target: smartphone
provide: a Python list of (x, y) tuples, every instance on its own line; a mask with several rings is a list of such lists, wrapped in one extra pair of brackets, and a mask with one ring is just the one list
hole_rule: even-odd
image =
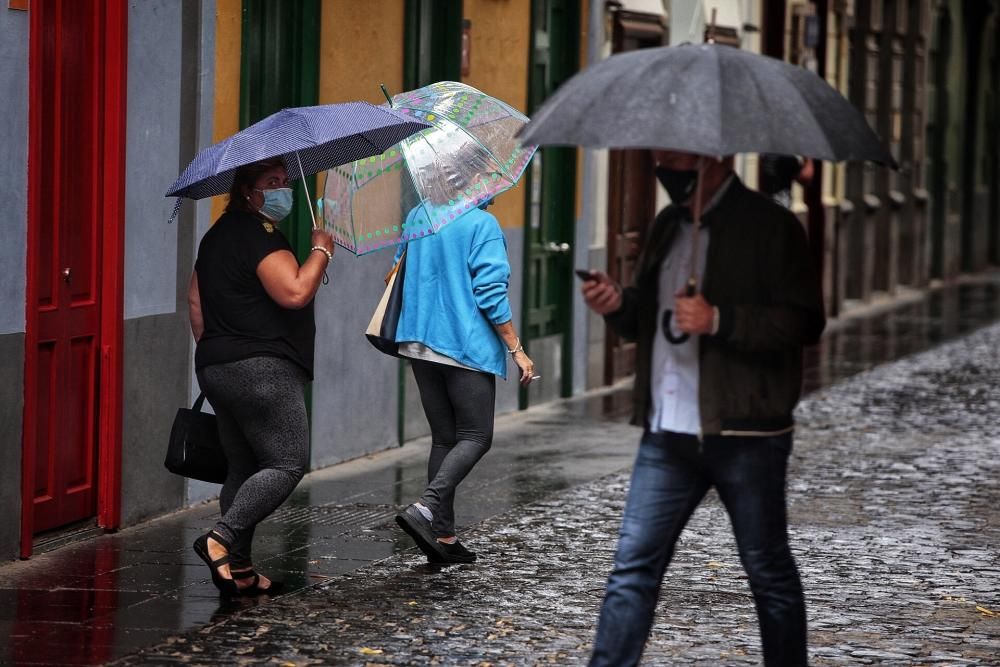
[(595, 277), (591, 271), (586, 269), (575, 269), (575, 273), (580, 279), (585, 281), (590, 280), (594, 280)]

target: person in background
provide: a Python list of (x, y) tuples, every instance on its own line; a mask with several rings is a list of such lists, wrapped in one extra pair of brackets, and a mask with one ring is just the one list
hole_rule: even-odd
[(814, 175), (813, 161), (809, 158), (801, 158), (789, 155), (761, 154), (759, 161), (759, 191), (768, 196), (786, 208), (791, 208), (791, 188), (794, 181), (805, 187), (811, 183)]
[[(492, 199), (428, 236), (407, 244), (402, 303), (396, 334), (400, 355), (409, 358), (432, 437), (426, 487), (418, 500), (396, 515), (396, 521), (433, 563), (470, 563), (478, 557), (456, 537), (454, 504), (457, 487), (492, 445), (497, 376), (506, 379), (509, 356), (517, 367), (521, 386), (528, 386), (534, 378), (534, 365), (516, 334), (508, 294), (510, 273), (506, 240), (497, 219), (486, 211)], [(429, 223), (422, 205), (409, 212), (405, 226)]]
[(209, 567), (214, 584), (224, 595), (254, 595), (277, 592), (280, 584), (254, 572), (251, 551), (255, 527), (285, 501), (301, 479), (308, 465), (309, 431), (304, 391), (313, 374), (315, 328), (313, 300), (334, 250), (331, 234), (317, 229), (312, 232), (312, 250), (301, 266), (278, 225), (291, 211), (292, 195), (283, 161), (274, 158), (237, 169), (225, 212), (202, 238), (189, 290), (189, 309), (192, 332), (197, 343), (195, 361), (198, 382), (215, 411), (222, 445), (228, 464), (228, 474), (220, 494), (221, 516), (213, 530), (195, 540), (194, 550)]

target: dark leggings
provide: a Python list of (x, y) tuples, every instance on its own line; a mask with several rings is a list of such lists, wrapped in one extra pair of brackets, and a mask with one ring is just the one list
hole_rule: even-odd
[(495, 375), (421, 360), (413, 359), (412, 366), (423, 408), (432, 432), (432, 446), (428, 464), (428, 484), (420, 499), (421, 503), (430, 509), (434, 516), (431, 526), (438, 537), (449, 537), (455, 535), (454, 512), (454, 497), (456, 488), (491, 446), (493, 435), (495, 398)]
[(231, 544), (232, 564), (238, 569), (251, 564), (251, 548), (255, 527), (283, 503), (292, 492), (304, 474), (309, 458), (309, 429), (304, 396), (307, 377), (303, 369), (290, 361), (269, 357), (255, 357), (235, 362), (208, 366), (198, 372), (199, 383), (216, 413), (220, 437), (228, 464), (228, 474), (220, 495), (221, 517), (214, 530)]

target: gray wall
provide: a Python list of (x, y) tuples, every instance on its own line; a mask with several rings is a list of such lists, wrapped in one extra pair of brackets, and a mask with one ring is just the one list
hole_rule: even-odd
[[(178, 166), (178, 174), (196, 153), (212, 144), (214, 115), (214, 87), (215, 83), (214, 60), (216, 22), (216, 6), (214, 0), (185, 0), (184, 32), (185, 52), (202, 54), (197, 58), (188, 57), (184, 68), (186, 80), (197, 78), (197, 87), (185, 86), (186, 95), (194, 95), (194, 99), (181, 107), (190, 108), (194, 116), (186, 126), (190, 131), (184, 138), (185, 149), (181, 151), (181, 161)], [(185, 307), (186, 291), (198, 243), (211, 224), (211, 199), (206, 199), (185, 206), (181, 219), (178, 265), (179, 304), (183, 313)], [(185, 504), (193, 504), (218, 495), (220, 486), (194, 480), (187, 480)], [(195, 347), (192, 343), (190, 349), (189, 402), (193, 402), (199, 391), (194, 371), (193, 358)], [(190, 209), (191, 217), (185, 217)], [(191, 237), (183, 235), (187, 230)]]
[(0, 116), (0, 146), (3, 146), (4, 159), (0, 161), (0, 196), (3, 202), (2, 224), (0, 224), (0, 333), (24, 332), (26, 265), (27, 144), (28, 137), (28, 12), (4, 10), (0, 14), (0, 94), (5, 101), (3, 112)]
[(3, 438), (0, 448), (0, 563), (7, 559), (16, 557), (18, 549), (21, 512), (21, 475), (23, 392), (24, 334), (9, 334), (0, 336), (0, 357), (3, 361), (4, 382), (0, 382), (0, 432)]
[(15, 556), (18, 543), (20, 516), (20, 489), (25, 310), (26, 260), (27, 147), (28, 141), (28, 45), (29, 25), (27, 12), (7, 10), (5, 4), (0, 13), (0, 95), (5, 102), (0, 117), (0, 144), (5, 159), (0, 160), (0, 200), (5, 205), (0, 220), (0, 335), (0, 352), (0, 428), (0, 541), (0, 559)]
[(179, 508), (184, 501), (184, 480), (168, 472), (162, 465), (173, 417), (177, 409), (188, 400), (188, 335), (186, 322), (172, 314), (126, 320), (124, 330), (125, 345), (122, 462), (122, 520), (124, 525), (130, 525), (152, 516)]
[(365, 339), (364, 332), (384, 288), (383, 279), (392, 262), (392, 254), (386, 251), (358, 258), (339, 247), (328, 270), (329, 284), (320, 287), (315, 306), (317, 330), (315, 368), (312, 401), (312, 467), (317, 468), (397, 445), (398, 409), (398, 361), (377, 351)]
[(126, 207), (123, 476), (122, 485), (123, 524), (128, 525), (183, 505), (188, 491), (186, 481), (167, 472), (161, 464), (176, 408), (190, 404), (192, 343), (186, 310), (186, 291), (192, 265), (198, 218), (206, 215), (206, 207), (186, 203), (174, 224), (166, 224), (174, 204), (162, 195), (196, 153), (206, 126), (202, 101), (205, 82), (202, 72), (203, 15), (215, 6), (202, 7), (194, 0), (153, 0), (129, 5), (129, 48)]
[(129, 8), (126, 158), (127, 162), (126, 197), (125, 318), (129, 318), (175, 312), (178, 238), (178, 223), (166, 224), (175, 201), (162, 195), (177, 177), (180, 158), (181, 106), (186, 91), (197, 86), (197, 79), (182, 77), (182, 16), (184, 5), (173, 0), (147, 0), (140, 3), (131, 3)]

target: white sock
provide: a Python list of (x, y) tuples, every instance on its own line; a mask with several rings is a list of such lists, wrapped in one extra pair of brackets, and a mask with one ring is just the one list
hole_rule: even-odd
[(417, 509), (421, 514), (427, 521), (433, 521), (433, 515), (430, 509), (418, 502), (414, 504)]

